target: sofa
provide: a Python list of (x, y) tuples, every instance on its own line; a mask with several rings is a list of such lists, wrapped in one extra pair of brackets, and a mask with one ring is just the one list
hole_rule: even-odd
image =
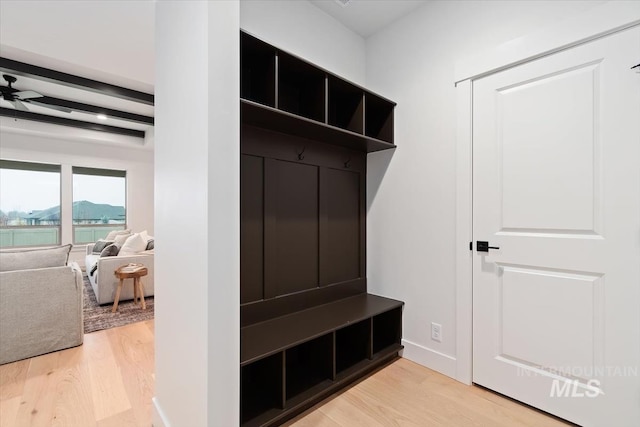
[[(146, 251), (133, 254), (109, 256), (102, 256), (98, 253), (94, 253), (94, 244), (89, 244), (86, 249), (85, 264), (86, 272), (97, 300), (98, 304), (104, 304), (113, 303), (119, 281), (114, 275), (114, 271), (119, 267), (131, 263), (142, 263), (148, 270), (148, 275), (141, 278), (143, 284), (145, 296), (150, 296), (154, 295), (154, 260), (153, 251)], [(133, 291), (133, 287), (128, 280), (123, 287), (119, 299), (121, 301), (133, 299), (134, 295)]]
[(84, 337), (83, 312), (83, 285), (82, 272), (76, 263), (67, 263), (71, 244), (62, 247), (33, 250), (0, 252), (0, 364), (3, 364), (51, 352), (81, 345)]

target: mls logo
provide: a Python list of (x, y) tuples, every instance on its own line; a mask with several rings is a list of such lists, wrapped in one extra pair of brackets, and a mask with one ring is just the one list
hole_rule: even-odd
[(568, 380), (554, 379), (551, 386), (550, 397), (588, 397), (592, 398), (604, 393), (600, 389), (600, 381), (593, 379), (589, 380), (586, 385), (581, 385), (578, 380)]

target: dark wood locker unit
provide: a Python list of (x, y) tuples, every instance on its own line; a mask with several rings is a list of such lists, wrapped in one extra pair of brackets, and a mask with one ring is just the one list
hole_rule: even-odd
[(393, 148), (393, 103), (335, 75), (243, 32), (241, 36), (241, 219), (241, 425), (246, 426), (276, 426), (315, 404), (336, 391), (397, 357), (402, 347), (402, 302), (366, 293), (366, 155), (370, 152)]

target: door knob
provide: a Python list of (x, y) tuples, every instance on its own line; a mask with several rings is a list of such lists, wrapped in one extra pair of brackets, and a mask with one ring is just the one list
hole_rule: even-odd
[(477, 251), (480, 252), (489, 252), (489, 249), (500, 249), (499, 247), (489, 246), (489, 242), (485, 241), (477, 241)]

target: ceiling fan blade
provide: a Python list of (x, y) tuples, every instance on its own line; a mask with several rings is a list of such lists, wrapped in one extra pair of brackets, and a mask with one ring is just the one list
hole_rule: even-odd
[(30, 104), (35, 105), (41, 107), (47, 108), (66, 113), (71, 113), (73, 110), (69, 108), (51, 104), (45, 103), (40, 102), (29, 99), (28, 101)]
[(29, 110), (23, 103), (18, 100), (10, 100), (12, 101), (7, 101), (12, 104), (16, 110), (26, 111), (30, 111)]
[(23, 100), (37, 98), (43, 97), (43, 95), (34, 91), (21, 91), (17, 92), (14, 92), (12, 95), (17, 98), (21, 100)]

